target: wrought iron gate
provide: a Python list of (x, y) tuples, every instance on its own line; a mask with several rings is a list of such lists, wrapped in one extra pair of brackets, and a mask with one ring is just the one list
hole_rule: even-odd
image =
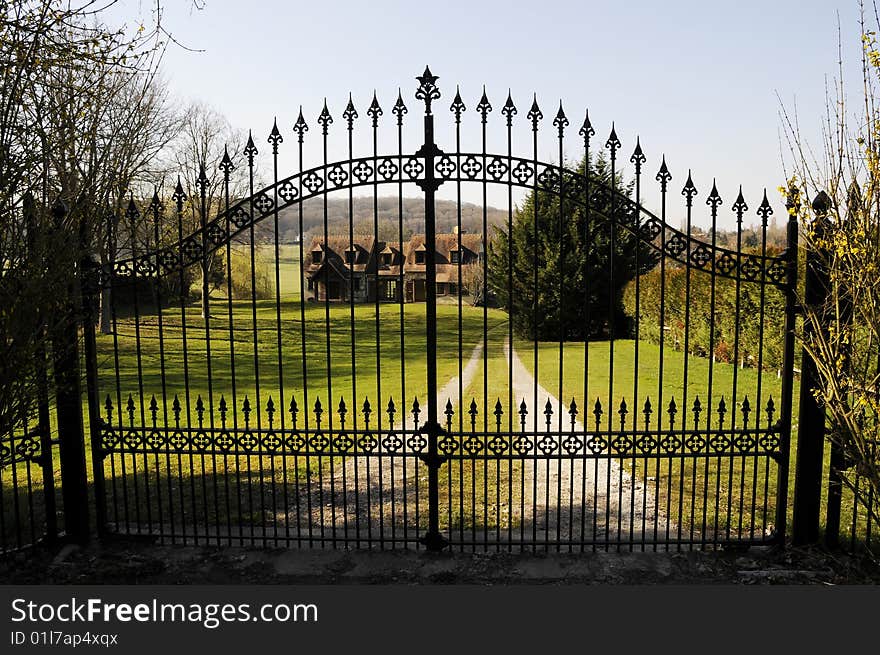
[[(718, 228), (722, 200), (714, 186), (706, 200), (712, 231), (698, 232), (697, 190), (689, 175), (682, 191), (685, 207), (671, 210), (671, 177), (664, 158), (657, 174), (660, 212), (654, 214), (643, 205), (645, 155), (637, 142), (631, 157), (632, 184), (621, 181), (621, 144), (614, 129), (599, 148), (588, 115), (574, 140), (588, 165), (568, 164), (564, 157), (569, 121), (560, 105), (553, 121), (555, 162), (539, 158), (542, 112), (535, 98), (521, 123), (510, 95), (500, 110), (504, 148), (489, 150), (491, 105), (485, 91), (477, 104), (481, 147), (462, 148), (465, 105), (458, 91), (450, 105), (449, 143), (435, 143), (439, 79), (426, 68), (415, 94), (423, 124), (418, 150), (405, 147), (408, 108), (400, 94), (387, 118), (375, 95), (368, 109), (372, 152), (356, 156), (353, 144), (358, 113), (350, 100), (342, 115), (347, 156), (329, 159), (332, 116), (326, 105), (317, 117), (323, 161), (309, 169), (303, 162), (308, 125), (301, 114), (293, 127), (299, 170), (285, 179), (277, 176), (282, 133), (275, 125), (270, 133), (272, 183), (258, 189), (255, 141), (249, 138), (241, 162), (224, 155), (216, 186), (204, 166), (193, 190), (177, 185), (168, 203), (158, 191), (149, 203), (132, 199), (126, 217), (108, 217), (108, 243), (101, 295), (111, 328), (97, 337), (97, 366), (88, 379), (99, 527), (106, 532), (153, 536), (172, 543), (191, 543), (487, 549), (710, 548), (728, 544), (780, 543), (784, 538), (792, 406), (797, 224), (790, 217), (783, 251), (768, 240), (772, 210), (765, 193), (752, 231), (742, 193), (732, 205), (737, 227), (725, 246)], [(440, 188), (454, 189), (455, 230), (439, 234), (436, 210)], [(424, 203), (424, 234), (409, 234), (406, 204), (416, 186)], [(462, 189), (478, 189), (478, 232), (464, 232)], [(488, 188), (507, 189), (507, 210), (489, 220)], [(284, 245), (278, 229), (292, 211), (300, 242)], [(355, 219), (356, 192), (367, 192), (368, 220)], [(244, 167), (245, 194), (230, 190), (235, 166)], [(339, 196), (348, 214), (342, 230), (330, 202)], [(304, 243), (315, 206), (314, 243)], [(397, 148), (378, 149), (389, 134)]]

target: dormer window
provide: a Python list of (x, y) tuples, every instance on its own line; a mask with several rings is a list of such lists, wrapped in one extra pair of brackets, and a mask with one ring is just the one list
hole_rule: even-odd
[(345, 252), (345, 263), (350, 265), (356, 263), (356, 257), (357, 253), (354, 249), (350, 249)]
[(415, 256), (416, 265), (417, 264), (425, 264), (425, 251), (421, 250), (420, 251), (416, 251)]
[(459, 263), (460, 259), (459, 255), (459, 251), (455, 250), (450, 253), (450, 259), (451, 263), (455, 264)]
[(391, 253), (384, 253), (382, 257), (382, 261), (383, 265), (388, 266), (392, 265), (392, 259), (393, 257)]

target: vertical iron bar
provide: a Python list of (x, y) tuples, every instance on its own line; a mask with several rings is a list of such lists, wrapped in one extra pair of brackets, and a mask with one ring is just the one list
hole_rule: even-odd
[[(298, 208), (299, 255), (300, 291), (300, 328), (302, 375), (303, 413), (304, 433), (308, 438), (309, 432), (309, 394), (307, 358), (306, 346), (307, 342), (306, 335), (305, 300), (306, 288), (304, 251), (303, 208), (303, 149), (304, 135), (308, 130), (308, 126), (304, 119), (300, 105), (299, 115), (293, 129), (297, 135), (298, 147), (298, 186), (297, 190)], [(310, 458), (306, 454), (306, 482), (307, 530), (310, 547), (312, 544), (312, 518), (310, 468), (309, 464)], [(297, 505), (297, 545), (302, 547), (302, 531), (300, 511), (301, 501), (299, 460), (296, 456), (295, 461), (296, 499)]]
[[(140, 215), (131, 197), (125, 217), (129, 218), (130, 236), (130, 245), (132, 264), (132, 288), (134, 315), (135, 339), (135, 346), (139, 408), (141, 429), (146, 426), (144, 407), (143, 373), (140, 330), (139, 295), (139, 285), (140, 273), (137, 261), (137, 221)], [(144, 466), (145, 472), (144, 487), (148, 529), (148, 533), (152, 534), (152, 514), (150, 505), (149, 478), (149, 467), (146, 450), (146, 440), (144, 440)], [(132, 473), (135, 501), (135, 513), (139, 534), (141, 530), (137, 462), (137, 453), (132, 451)]]
[[(406, 397), (405, 352), (405, 279), (404, 272), (407, 255), (404, 251), (403, 240), (403, 177), (402, 173), (403, 125), (403, 117), (408, 111), (404, 103), (399, 89), (398, 98), (392, 110), (397, 120), (397, 141), (398, 147), (397, 160), (397, 169), (399, 177), (398, 188), (398, 243), (399, 271), (396, 290), (399, 308), (401, 402), (405, 402)], [(403, 509), (404, 539), (405, 543), (409, 543), (407, 463), (408, 458), (405, 453), (408, 446), (407, 439), (407, 412), (402, 404), (400, 413), (402, 437), (405, 443), (402, 469), (403, 485)], [(416, 491), (415, 496), (416, 529), (418, 532), (418, 478), (417, 465), (414, 466)], [(420, 545), (416, 542), (416, 549)]]
[[(666, 246), (667, 212), (666, 204), (667, 196), (667, 187), (672, 178), (665, 163), (665, 154), (662, 159), (661, 167), (656, 177), (661, 186), (660, 265), (660, 304), (659, 347), (657, 413), (658, 443), (661, 436), (662, 425), (663, 395), (664, 351), (665, 341), (665, 302), (666, 280)], [(661, 465), (660, 449), (658, 446), (656, 462), (654, 522), (654, 551), (657, 552), (657, 547), (659, 524)], [(689, 172), (688, 182), (692, 185)]]
[[(357, 418), (359, 413), (356, 404), (358, 400), (357, 385), (356, 352), (355, 312), (354, 299), (354, 264), (358, 255), (354, 254), (354, 260), (349, 266), (349, 305), (352, 389), (352, 430), (356, 442), (357, 436)], [(354, 246), (353, 221), (353, 167), (352, 163), (353, 155), (353, 122), (358, 115), (354, 108), (350, 94), (349, 103), (344, 113), (347, 123), (349, 168), (348, 172), (349, 179), (352, 183), (349, 187), (348, 201), (349, 247), (355, 253)], [(343, 502), (343, 522), (344, 536), (348, 538), (348, 517), (347, 502)], [(343, 483), (344, 494), (348, 493), (346, 471), (348, 467), (343, 459)], [(368, 285), (367, 276), (368, 272), (365, 268), (364, 283)], [(378, 295), (378, 268), (377, 266), (376, 285), (376, 291)], [(376, 173), (376, 163), (374, 159), (373, 163), (374, 181)], [(357, 458), (354, 458), (355, 470), (358, 466)], [(375, 91), (372, 104), (376, 105)], [(374, 110), (372, 105), (368, 113)], [(378, 250), (378, 242), (375, 249)]]
[[(557, 316), (559, 322), (558, 365), (557, 424), (559, 444), (561, 448), (563, 425), (563, 400), (564, 342), (566, 337), (565, 298), (564, 284), (567, 272), (565, 265), (566, 250), (565, 245), (565, 215), (564, 203), (565, 195), (564, 130), (569, 124), (560, 100), (559, 110), (553, 122), (558, 131), (558, 144), (559, 174), (558, 187), (559, 201), (558, 224), (559, 299)], [(557, 552), (561, 550), (560, 542), (562, 534), (561, 530), (562, 518), (562, 457), (558, 457), (557, 463), (556, 530)], [(573, 510), (570, 493), (569, 500), (569, 513)], [(569, 478), (570, 484), (573, 477), (570, 473)], [(569, 553), (573, 549), (569, 543)], [(569, 462), (573, 467), (573, 459)]]
[[(483, 347), (482, 353), (483, 375), (483, 431), (484, 435), (488, 433), (488, 419), (489, 415), (488, 406), (488, 308), (488, 243), (486, 165), (487, 157), (487, 114), (493, 110), (486, 96), (485, 85), (482, 96), (477, 108), (481, 116), (481, 134), (482, 210), (481, 261), (477, 264), (482, 266), (482, 289), (480, 290), (482, 307)], [(483, 458), (483, 483), (484, 551), (488, 551), (488, 460)]]
[[(732, 438), (735, 438), (737, 430), (737, 408), (745, 401), (740, 400), (738, 392), (738, 379), (740, 351), (739, 347), (741, 314), (742, 282), (741, 277), (738, 273), (735, 283), (734, 361), (734, 365), (731, 397), (733, 401), (731, 411), (731, 424)], [(737, 240), (736, 245), (737, 271), (741, 270), (742, 262), (742, 231), (743, 213), (748, 210), (740, 189), (739, 195), (732, 208), (737, 214)], [(733, 484), (735, 456), (735, 449), (731, 447), (731, 455), (729, 463), (728, 486), (728, 504), (726, 514), (726, 540), (730, 542), (732, 529)], [(741, 538), (742, 524), (742, 481), (744, 474), (743, 467), (741, 481), (738, 531), (737, 538)], [(741, 461), (744, 468), (745, 457), (742, 457)]]
[[(633, 455), (630, 490), (630, 552), (634, 551), (635, 545), (634, 525), (635, 521), (635, 482), (638, 477), (637, 437), (636, 432), (638, 428), (638, 406), (640, 326), (640, 282), (641, 276), (640, 255), (643, 245), (640, 232), (641, 222), (641, 167), (646, 162), (646, 158), (642, 151), (639, 138), (637, 136), (637, 144), (629, 161), (635, 165), (635, 197), (634, 220), (630, 237), (635, 241), (635, 311), (633, 391), (632, 401), (633, 405), (632, 419), (633, 439), (632, 451)], [(642, 516), (644, 521), (646, 498), (646, 489), (643, 485), (643, 501)], [(641, 550), (645, 551), (645, 538), (643, 526)], [(685, 373), (685, 389), (687, 379)]]
[[(200, 216), (200, 233), (202, 248), (202, 271), (203, 275), (202, 292), (202, 309), (205, 333), (205, 351), (207, 380), (209, 424), (212, 437), (214, 436), (214, 413), (210, 318), (210, 296), (209, 271), (210, 263), (208, 257), (209, 242), (207, 232), (207, 216), (208, 212), (207, 193), (209, 182), (203, 161), (200, 167), (200, 174), (197, 182), (200, 198), (199, 212)], [(213, 495), (213, 505), (214, 517), (216, 524), (215, 535), (217, 546), (221, 545), (221, 537), (219, 515), (219, 501), (217, 493), (217, 468), (216, 449), (211, 446), (211, 456), (212, 470), (211, 483)], [(209, 524), (205, 525), (205, 535), (207, 543), (210, 529)], [(207, 477), (204, 467), (204, 455), (202, 461), (202, 474), (203, 480)], [(206, 520), (209, 520), (210, 513), (206, 512)]]
[[(513, 467), (514, 452), (511, 443), (513, 436), (515, 407), (514, 402), (513, 357), (514, 350), (513, 323), (512, 319), (513, 313), (513, 203), (512, 156), (512, 127), (513, 117), (517, 112), (512, 100), (509, 89), (508, 97), (501, 113), (506, 117), (507, 129), (507, 189), (508, 193), (507, 242), (507, 309), (508, 313), (507, 328), (508, 366), (508, 431), (507, 436), (509, 457), (507, 478), (508, 488), (508, 551), (512, 553), (513, 543)], [(462, 276), (459, 272), (459, 283)]]
[[(611, 417), (611, 411), (613, 407), (613, 396), (615, 333), (617, 311), (614, 284), (615, 251), (616, 247), (616, 223), (618, 219), (616, 212), (617, 189), (616, 184), (616, 153), (621, 144), (616, 134), (613, 122), (611, 133), (605, 145), (611, 152), (611, 166), (609, 183), (611, 204), (609, 222), (610, 233), (608, 270), (609, 280), (608, 286), (609, 302), (608, 309), (609, 313), (608, 320), (609, 357), (608, 366), (609, 372), (608, 395), (608, 423), (609, 445), (611, 440), (613, 427)], [(622, 485), (618, 485), (618, 500), (617, 541), (619, 546), (621, 535), (621, 511)], [(606, 551), (610, 540), (610, 502), (606, 502)], [(610, 499), (611, 491), (611, 458), (607, 469), (607, 476), (606, 499)]]
[[(533, 102), (527, 117), (532, 122), (533, 142), (532, 167), (533, 181), (532, 193), (533, 197), (533, 278), (532, 297), (533, 301), (532, 316), (533, 362), (533, 401), (532, 405), (533, 421), (534, 445), (537, 446), (538, 438), (538, 402), (539, 352), (538, 340), (539, 336), (538, 320), (539, 314), (539, 287), (538, 283), (539, 267), (539, 235), (538, 224), (540, 219), (538, 212), (540, 201), (538, 190), (538, 123), (543, 117), (534, 94)], [(533, 530), (533, 552), (537, 551), (537, 484), (538, 448), (535, 446), (533, 460), (532, 518)]]
[[(761, 219), (762, 229), (761, 249), (762, 267), (759, 306), (759, 326), (757, 372), (758, 376), (756, 394), (757, 404), (754, 424), (756, 429), (760, 428), (762, 416), (761, 412), (764, 408), (763, 397), (764, 339), (765, 334), (764, 325), (766, 310), (766, 294), (767, 278), (766, 274), (767, 260), (767, 230), (769, 218), (773, 213), (766, 195), (766, 189), (757, 213)], [(752, 505), (750, 521), (750, 539), (754, 541), (757, 503), (757, 485), (761, 459), (763, 459), (766, 467), (765, 486), (763, 497), (764, 510), (762, 519), (761, 538), (764, 539), (766, 526), (768, 493), (770, 457), (760, 458), (756, 448), (753, 467)]]
[[(185, 276), (185, 261), (186, 257), (183, 246), (183, 209), (186, 198), (179, 176), (173, 197), (176, 207), (178, 242), (176, 246), (180, 260), (179, 280), (180, 284), (179, 297), (181, 312), (182, 353), (183, 357), (186, 422), (187, 427), (192, 426), (191, 415), (189, 370), (187, 342), (186, 315), (186, 306), (189, 289)], [(195, 475), (191, 450), (189, 451), (189, 459), (192, 520), (195, 521), (196, 512)], [(183, 494), (181, 494), (182, 513), (181, 511), (182, 524), (183, 544), (187, 543), (185, 514), (183, 508)], [(193, 529), (193, 544), (198, 546), (198, 531)], [(122, 411), (120, 398), (119, 407), (120, 417)], [(178, 460), (180, 465), (181, 461), (179, 456)]]
[[(582, 245), (583, 258), (584, 304), (585, 309), (584, 330), (584, 352), (583, 407), (586, 414), (590, 396), (589, 385), (590, 339), (592, 335), (591, 325), (592, 303), (592, 275), (590, 275), (590, 263), (593, 246), (592, 239), (593, 233), (592, 229), (591, 198), (590, 190), (591, 178), (590, 138), (596, 134), (590, 122), (588, 112), (586, 110), (584, 123), (579, 131), (584, 140), (584, 241)], [(584, 549), (586, 515), (587, 447), (587, 436), (585, 428), (582, 462), (582, 487), (581, 491), (582, 503), (580, 536), (582, 553)], [(594, 458), (594, 490), (592, 502), (592, 532), (590, 536), (593, 552), (596, 551), (597, 495), (595, 491), (595, 482), (598, 476), (598, 459)], [(586, 429), (587, 422), (586, 415), (583, 424)]]
[[(282, 454), (282, 484), (284, 496), (284, 516), (285, 532), (289, 537), (289, 506), (287, 502), (287, 470), (284, 444), (286, 405), (284, 387), (282, 332), (280, 278), (280, 258), (278, 196), (278, 154), (279, 146), (284, 140), (277, 127), (277, 122), (273, 122), (273, 127), (268, 141), (272, 147), (273, 175), (273, 225), (275, 268), (276, 337), (277, 341), (277, 356), (279, 399), (279, 424), (281, 435), (280, 446)], [(279, 542), (277, 520), (277, 492), (275, 466), (275, 457), (274, 452), (271, 457), (272, 495), (274, 544), (277, 548)]]

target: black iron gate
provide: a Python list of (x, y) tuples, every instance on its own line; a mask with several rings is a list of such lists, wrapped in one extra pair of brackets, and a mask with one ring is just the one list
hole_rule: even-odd
[[(465, 102), (455, 93), (446, 144), (436, 144), (437, 78), (426, 68), (415, 95), (423, 120), (419, 149), (406, 148), (407, 106), (399, 95), (389, 124), (375, 95), (368, 109), (372, 152), (355, 156), (353, 143), (358, 113), (350, 100), (342, 115), (346, 156), (330, 159), (332, 115), (325, 105), (318, 118), (323, 162), (308, 169), (302, 160), (308, 126), (301, 113), (294, 127), (299, 171), (285, 179), (278, 176), (281, 129), (270, 133), (272, 183), (258, 189), (258, 148), (250, 138), (238, 163), (225, 154), (215, 180), (204, 166), (193, 189), (142, 202), (133, 196), (126, 217), (110, 217), (101, 300), (108, 329), (96, 337), (95, 367), (88, 377), (98, 525), (103, 532), (146, 535), (177, 543), (521, 549), (662, 548), (780, 543), (784, 540), (792, 408), (797, 224), (790, 216), (780, 239), (766, 195), (752, 215), (741, 193), (732, 206), (736, 227), (724, 232), (714, 184), (702, 211), (690, 175), (682, 190), (684, 205), (673, 210), (665, 158), (656, 173), (658, 214), (644, 207), (643, 149), (636, 143), (625, 182), (616, 131), (599, 148), (588, 116), (570, 142), (562, 104), (553, 120), (552, 162), (546, 163), (539, 137), (543, 115), (535, 98), (521, 123), (510, 95), (500, 110), (504, 148), (489, 150), (491, 105), (484, 91), (478, 103), (480, 148), (462, 148)], [(490, 211), (488, 196), (492, 186), (506, 190), (506, 208)], [(298, 241), (284, 244), (282, 227), (295, 225)], [(581, 164), (564, 160), (568, 144), (576, 144)], [(412, 196), (421, 198), (423, 215), (413, 219)], [(467, 205), (469, 188), (480, 201)]]

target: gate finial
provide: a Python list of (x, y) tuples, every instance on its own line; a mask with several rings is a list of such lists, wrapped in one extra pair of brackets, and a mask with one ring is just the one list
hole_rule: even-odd
[(569, 121), (566, 116), (563, 109), (562, 101), (560, 99), (559, 107), (558, 111), (553, 121), (553, 125), (558, 128), (559, 138), (563, 138), (564, 129), (569, 125)]
[(354, 106), (352, 96), (350, 92), (348, 102), (346, 107), (343, 113), (343, 117), (346, 121), (348, 130), (351, 131), (353, 127), (354, 120), (358, 118), (359, 116)]
[(301, 145), (303, 143), (304, 133), (308, 131), (308, 126), (303, 116), (302, 109), (301, 105), (299, 109), (299, 114), (296, 122), (292, 130), (298, 135), (298, 141)]
[(484, 84), (482, 95), (480, 100), (476, 108), (481, 115), (481, 122), (485, 125), (487, 118), (487, 114), (492, 111), (492, 107), (487, 97), (486, 92), (485, 86)]
[(454, 112), (455, 118), (455, 122), (460, 124), (461, 115), (466, 109), (465, 105), (460, 95), (460, 91), (458, 85), (456, 87), (456, 94), (450, 106), (450, 111)]
[(640, 175), (641, 171), (641, 166), (646, 162), (646, 158), (644, 154), (640, 145), (640, 140), (637, 135), (637, 142), (634, 150), (629, 161), (635, 165), (636, 176)]
[(222, 160), (218, 166), (219, 170), (223, 173), (224, 179), (228, 181), (231, 171), (234, 170), (234, 166), (228, 152), (228, 148), (224, 144), (224, 154)]
[(403, 117), (408, 111), (407, 107), (406, 107), (402, 98), (402, 93), (399, 87), (398, 93), (398, 97), (396, 102), (392, 109), (392, 113), (397, 117), (398, 126), (402, 125)]
[(706, 204), (712, 207), (713, 212), (722, 204), (722, 200), (718, 191), (717, 190), (715, 179), (713, 177), (713, 186), (709, 196), (707, 199)]
[(327, 105), (326, 99), (325, 97), (323, 107), (321, 112), (317, 120), (318, 124), (322, 126), (322, 134), (326, 137), (328, 133), (329, 127), (333, 122), (333, 119), (329, 112)]
[(688, 177), (686, 182), (682, 190), (682, 195), (686, 198), (686, 202), (687, 206), (691, 206), (693, 199), (697, 195), (697, 190), (692, 180), (690, 168), (688, 172)]
[(512, 117), (517, 114), (517, 110), (512, 100), (511, 94), (509, 90), (506, 102), (501, 111), (502, 115), (506, 116), (508, 128), (512, 125)]
[(379, 117), (383, 115), (383, 111), (381, 107), (378, 102), (376, 92), (374, 89), (373, 97), (370, 105), (367, 111), (367, 115), (372, 119), (372, 125), (374, 128), (378, 126), (378, 121)]
[(540, 109), (537, 102), (536, 93), (533, 96), (533, 102), (529, 111), (527, 117), (532, 123), (533, 131), (537, 132), (538, 128), (538, 121), (543, 120), (543, 114)]
[(283, 142), (283, 137), (280, 132), (277, 125), (277, 118), (273, 118), (273, 126), (269, 136), (267, 140), (272, 147), (273, 154), (277, 154), (279, 144)]
[(661, 166), (657, 174), (655, 179), (660, 182), (661, 186), (661, 192), (664, 193), (666, 192), (668, 182), (672, 180), (672, 176), (668, 169), (667, 165), (665, 161), (665, 155), (663, 155), (662, 160)]
[(431, 104), (433, 100), (439, 99), (441, 95), (436, 83), (439, 78), (431, 73), (427, 65), (424, 72), (421, 76), (416, 77), (420, 84), (415, 95), (416, 99), (425, 101), (426, 111), (426, 115), (431, 115)]
[(758, 216), (761, 217), (763, 226), (767, 225), (769, 217), (773, 214), (773, 210), (769, 203), (767, 196), (766, 188), (765, 187), (762, 201), (757, 211)]

